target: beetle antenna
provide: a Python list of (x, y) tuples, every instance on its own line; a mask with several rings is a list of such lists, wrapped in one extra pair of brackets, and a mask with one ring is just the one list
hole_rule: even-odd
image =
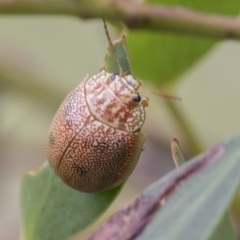
[(181, 101), (182, 99), (178, 97), (170, 95), (165, 94), (155, 91), (149, 90), (146, 88), (145, 87), (143, 84), (142, 80), (141, 83), (141, 87), (143, 90), (155, 95), (163, 98), (172, 100)]
[(107, 37), (107, 39), (109, 43), (110, 47), (111, 47), (117, 63), (119, 70), (120, 74), (118, 75), (122, 76), (123, 74), (123, 70), (121, 66), (116, 52), (112, 43), (109, 32), (107, 26), (105, 19), (102, 19), (104, 26), (105, 33)]

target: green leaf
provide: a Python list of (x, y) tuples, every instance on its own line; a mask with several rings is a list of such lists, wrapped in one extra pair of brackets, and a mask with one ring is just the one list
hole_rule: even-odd
[(215, 231), (212, 236), (207, 240), (237, 240), (237, 239), (234, 232), (233, 228), (228, 211), (227, 211), (225, 215), (224, 215)]
[[(126, 44), (126, 41), (125, 36), (123, 36), (111, 43), (113, 44), (108, 47), (106, 56), (104, 62), (104, 68), (107, 72), (112, 73), (119, 75), (127, 75), (132, 73), (130, 61), (128, 51)], [(121, 74), (120, 67), (121, 66), (122, 73)], [(112, 46), (114, 48), (114, 52), (112, 48)]]
[(239, 232), (240, 228), (240, 187), (239, 187), (236, 193), (232, 202), (231, 208), (230, 211), (231, 209), (231, 214), (234, 220), (234, 223), (236, 228), (238, 232), (238, 236), (240, 236), (240, 230)]
[(122, 187), (120, 186), (105, 192), (93, 194), (83, 193), (70, 188), (63, 183), (53, 172), (48, 163), (47, 163), (35, 172), (29, 172), (25, 174), (22, 180), (21, 191), (21, 207), (22, 229), (22, 239), (27, 240), (61, 240), (69, 237), (85, 228), (100, 216), (112, 202)]
[[(182, 74), (192, 66), (218, 41), (210, 39), (206, 39), (183, 35), (174, 35), (166, 33), (155, 33), (139, 31), (130, 31), (127, 36), (127, 44), (134, 73), (138, 78), (151, 81), (158, 85), (172, 83)], [(176, 8), (183, 6), (191, 8), (196, 10), (223, 14), (234, 15), (238, 14), (240, 7), (240, 2), (237, 0), (231, 0), (227, 1), (223, 0), (216, 1), (200, 0), (191, 1), (177, 0), (149, 0), (145, 2), (152, 3), (163, 4), (167, 6), (172, 6), (176, 5)], [(173, 11), (173, 17), (174, 15), (174, 9)]]
[(177, 139), (173, 139), (171, 143), (171, 146), (172, 156), (176, 167), (179, 167), (185, 163), (186, 161), (181, 151), (178, 140)]
[[(194, 175), (183, 183), (170, 198), (162, 208), (158, 210), (151, 223), (144, 230), (141, 236), (136, 239), (143, 240), (147, 239), (156, 240), (161, 236), (161, 240), (177, 240), (181, 239), (188, 240), (207, 240), (216, 235), (219, 225), (228, 209), (240, 182), (240, 136), (237, 136), (223, 145), (223, 153), (219, 160), (203, 169), (200, 173)], [(147, 190), (152, 194), (157, 191), (158, 184), (157, 183)], [(191, 161), (182, 167), (184, 168), (189, 166), (195, 162)], [(226, 231), (229, 231), (229, 227), (227, 223), (226, 227)], [(197, 158), (204, 157), (205, 156), (201, 156)]]

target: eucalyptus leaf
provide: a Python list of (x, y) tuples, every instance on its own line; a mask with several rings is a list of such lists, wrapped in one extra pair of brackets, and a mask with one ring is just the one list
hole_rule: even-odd
[(23, 240), (59, 240), (66, 239), (87, 227), (90, 224), (98, 218), (108, 207), (114, 199), (122, 187), (120, 186), (105, 192), (93, 194), (84, 193), (74, 190), (63, 183), (55, 174), (46, 162), (41, 168), (34, 172), (33, 171), (26, 173), (23, 177), (21, 187), (21, 213), (22, 231), (21, 236)]
[[(145, 31), (130, 31), (127, 35), (127, 44), (134, 73), (137, 77), (146, 81), (148, 80), (159, 86), (160, 85), (172, 83), (177, 80), (178, 77), (191, 67), (219, 41), (210, 39), (183, 35), (177, 35), (169, 34), (166, 32), (159, 33), (159, 32), (154, 33)], [(227, 1), (223, 0), (215, 1), (210, 1), (206, 0), (198, 1), (170, 0), (148, 0), (144, 2), (160, 4), (168, 6), (176, 6), (176, 10), (181, 10), (181, 6), (205, 12), (219, 13), (225, 15), (235, 15), (239, 13), (240, 7), (240, 2), (237, 0), (231, 0)], [(173, 8), (173, 16), (175, 11)]]
[[(161, 238), (161, 240), (177, 240), (181, 239), (188, 240), (208, 240), (214, 235), (228, 208), (240, 183), (240, 136), (238, 136), (223, 144), (224, 148), (224, 153), (219, 160), (205, 168), (198, 174), (194, 175), (186, 181), (178, 188), (174, 194), (161, 209), (159, 209), (151, 222), (144, 230), (142, 234), (137, 239), (142, 240), (149, 239), (153, 240)], [(185, 167), (193, 162), (191, 162), (182, 166)]]

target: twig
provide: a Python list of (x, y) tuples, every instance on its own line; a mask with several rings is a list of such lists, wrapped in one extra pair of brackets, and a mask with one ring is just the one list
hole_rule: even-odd
[(123, 22), (130, 29), (136, 29), (160, 31), (194, 35), (208, 37), (213, 37), (223, 39), (227, 38), (236, 39), (240, 39), (240, 19), (233, 17), (199, 12), (184, 8), (178, 7), (166, 7), (158, 5), (148, 4), (143, 4), (130, 0), (50, 0), (0, 0), (0, 14), (45, 14), (68, 15), (77, 16), (84, 19), (95, 18), (103, 18), (109, 20), (117, 20)]

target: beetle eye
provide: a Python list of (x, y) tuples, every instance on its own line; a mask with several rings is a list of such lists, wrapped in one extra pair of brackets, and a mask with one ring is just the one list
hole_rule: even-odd
[(113, 82), (116, 78), (116, 75), (114, 74), (112, 76), (111, 74), (111, 79)]
[(139, 95), (134, 96), (132, 98), (132, 102), (136, 102), (136, 103), (141, 101), (141, 96)]

